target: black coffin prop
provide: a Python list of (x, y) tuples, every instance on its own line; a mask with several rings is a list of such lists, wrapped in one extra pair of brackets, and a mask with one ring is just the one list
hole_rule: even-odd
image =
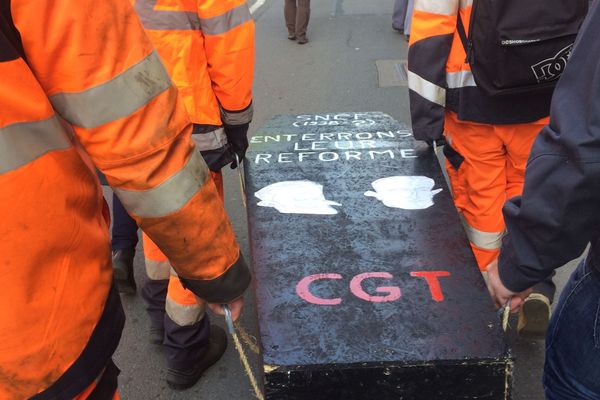
[(266, 398), (270, 400), (397, 399), (510, 399), (512, 362), (496, 313), (486, 290), (433, 150), (424, 144), (414, 141), (408, 128), (382, 112), (276, 116), (252, 138), (246, 161), (246, 187), (251, 248), (255, 273), (256, 297), (263, 354)]

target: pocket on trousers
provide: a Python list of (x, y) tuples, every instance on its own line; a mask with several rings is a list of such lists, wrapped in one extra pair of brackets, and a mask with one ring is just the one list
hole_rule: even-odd
[[(568, 283), (567, 292), (563, 292), (559, 301), (560, 308), (555, 311), (555, 315), (551, 320), (548, 329), (548, 333), (546, 343), (546, 350), (551, 348), (560, 333), (560, 327), (563, 322), (563, 318), (568, 318), (573, 301), (575, 301), (579, 292), (583, 289), (585, 285), (589, 284), (588, 280), (594, 279), (591, 275), (591, 273), (580, 267), (576, 271), (576, 275), (573, 281)], [(598, 342), (600, 345), (600, 340)]]

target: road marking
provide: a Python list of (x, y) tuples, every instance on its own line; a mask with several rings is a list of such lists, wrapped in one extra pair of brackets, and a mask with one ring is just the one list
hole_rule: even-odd
[(266, 0), (257, 0), (250, 8), (250, 12), (253, 14), (264, 4)]

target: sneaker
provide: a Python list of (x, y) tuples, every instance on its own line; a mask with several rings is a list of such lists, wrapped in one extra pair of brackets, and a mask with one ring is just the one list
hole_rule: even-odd
[(293, 34), (288, 34), (288, 38), (287, 36), (288, 39), (293, 41), (296, 40), (296, 36)]
[(309, 39), (308, 41), (307, 37), (297, 38), (297, 43), (301, 45), (308, 43)]
[(541, 339), (545, 338), (546, 333), (550, 317), (551, 308), (549, 299), (545, 295), (538, 293), (532, 293), (525, 299), (519, 314), (517, 329), (518, 333), (523, 336), (536, 339)]
[(113, 271), (114, 279), (117, 285), (118, 290), (122, 293), (135, 294), (136, 290), (136, 286), (133, 269), (133, 261), (135, 254), (135, 249), (131, 248), (121, 249), (113, 251), (112, 255)]
[(212, 324), (211, 327), (207, 354), (193, 367), (185, 370), (168, 369), (166, 378), (168, 386), (176, 390), (185, 390), (195, 385), (201, 377), (203, 373), (220, 359), (224, 353), (227, 347), (227, 335), (223, 329)]

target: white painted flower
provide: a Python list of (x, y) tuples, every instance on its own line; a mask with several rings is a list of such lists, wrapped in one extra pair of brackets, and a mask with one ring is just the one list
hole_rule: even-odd
[(285, 181), (279, 182), (266, 186), (255, 193), (255, 196), (261, 200), (258, 205), (264, 207), (272, 207), (276, 209), (281, 213), (302, 214), (333, 215), (339, 213), (336, 209), (330, 206), (341, 206), (341, 204), (336, 202), (325, 199), (323, 192), (323, 185), (318, 183), (306, 180), (300, 180), (298, 181)]
[(444, 189), (437, 189), (433, 190), (435, 183), (433, 179), (425, 176), (393, 176), (375, 180), (372, 185), (376, 192), (368, 191), (363, 194), (369, 197), (374, 197), (383, 202), (384, 205), (391, 208), (397, 208), (411, 210), (425, 209), (434, 205), (433, 197)]

